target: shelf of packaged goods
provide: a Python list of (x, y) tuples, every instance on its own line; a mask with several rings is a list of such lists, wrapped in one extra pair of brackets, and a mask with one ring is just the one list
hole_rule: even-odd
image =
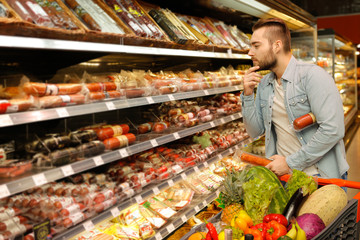
[(0, 199), (32, 188), (38, 186), (75, 174), (109, 163), (152, 148), (160, 145), (174, 141), (207, 129), (227, 123), (242, 117), (241, 113), (236, 113), (212, 121), (197, 125), (193, 127), (183, 129), (149, 140), (134, 144), (127, 147), (112, 151), (90, 158), (60, 167), (38, 173), (5, 183), (0, 186)]
[(233, 54), (230, 48), (226, 53), (202, 51), (165, 48), (149, 47), (116, 44), (112, 44), (89, 42), (62, 40), (27, 37), (10, 36), (0, 35), (0, 47), (5, 48), (37, 49), (44, 50), (74, 51), (81, 52), (90, 52), (113, 53), (138, 54), (145, 55), (179, 56), (190, 57), (212, 58), (231, 59), (251, 59), (247, 54)]
[(161, 95), (128, 99), (106, 101), (82, 105), (76, 105), (58, 108), (47, 109), (32, 111), (4, 114), (0, 114), (0, 127), (5, 127), (36, 122), (71, 117), (95, 113), (134, 107), (176, 100), (180, 100), (224, 93), (242, 90), (241, 86), (229, 86), (231, 87), (216, 88), (187, 92), (183, 92), (165, 95)]
[[(118, 216), (121, 211), (136, 203), (141, 203), (148, 198), (159, 193), (159, 192), (168, 188), (196, 173), (206, 168), (210, 165), (231, 154), (241, 147), (246, 147), (250, 143), (260, 138), (252, 139), (248, 138), (209, 159), (197, 165), (182, 172), (177, 172), (177, 175), (154, 186), (147, 186), (140, 194), (132, 196), (131, 198), (124, 201), (120, 204), (106, 210), (100, 214), (82, 224), (77, 225), (65, 232), (54, 237), (54, 240), (64, 240), (69, 239), (89, 229), (87, 226), (94, 226), (107, 219)], [(206, 200), (195, 206), (187, 211), (182, 216), (176, 217), (176, 220), (160, 230), (152, 239), (156, 239), (160, 236), (164, 237), (173, 231), (170, 229), (174, 230), (198, 212), (212, 201), (218, 196), (219, 190), (214, 193), (212, 193)], [(173, 223), (174, 228), (168, 226)]]

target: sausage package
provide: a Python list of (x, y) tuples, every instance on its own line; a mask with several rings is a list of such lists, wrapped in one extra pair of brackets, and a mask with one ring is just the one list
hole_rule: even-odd
[(175, 211), (165, 204), (155, 197), (153, 197), (149, 199), (142, 204), (144, 207), (152, 209), (155, 212), (165, 219), (169, 219), (170, 218), (176, 214), (176, 211)]
[(21, 175), (27, 172), (32, 170), (32, 162), (30, 161), (10, 160), (5, 160), (0, 163), (0, 178), (7, 178), (16, 177)]
[(316, 122), (316, 118), (314, 114), (310, 112), (310, 113), (304, 115), (298, 118), (297, 118), (293, 121), (292, 128), (296, 131), (298, 132), (303, 130), (315, 124)]

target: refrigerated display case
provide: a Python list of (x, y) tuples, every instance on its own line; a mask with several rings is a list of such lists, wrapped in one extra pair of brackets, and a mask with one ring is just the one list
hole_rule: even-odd
[(334, 79), (340, 93), (343, 104), (345, 119), (345, 126), (347, 130), (352, 123), (358, 107), (357, 96), (357, 77), (356, 73), (357, 65), (356, 47), (350, 42), (341, 36), (335, 33), (333, 29), (318, 30), (318, 55), (317, 64), (325, 69)]

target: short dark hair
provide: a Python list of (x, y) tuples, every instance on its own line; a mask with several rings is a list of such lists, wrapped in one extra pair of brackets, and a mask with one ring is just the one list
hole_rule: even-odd
[(281, 19), (277, 18), (270, 18), (266, 19), (262, 19), (258, 20), (252, 28), (253, 32), (258, 29), (265, 27), (268, 29), (265, 31), (265, 35), (268, 39), (270, 43), (274, 43), (277, 39), (281, 39), (283, 43), (285, 53), (286, 52), (290, 52), (291, 50), (291, 38), (290, 31), (287, 26), (285, 22)]

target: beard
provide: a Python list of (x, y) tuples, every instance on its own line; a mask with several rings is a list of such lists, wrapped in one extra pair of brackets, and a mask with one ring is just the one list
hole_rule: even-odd
[(257, 70), (272, 70), (277, 64), (277, 59), (275, 58), (275, 54), (269, 48), (269, 50), (265, 55), (265, 59), (261, 60), (256, 59), (257, 63), (256, 65), (254, 62), (254, 66), (258, 66), (261, 67)]

